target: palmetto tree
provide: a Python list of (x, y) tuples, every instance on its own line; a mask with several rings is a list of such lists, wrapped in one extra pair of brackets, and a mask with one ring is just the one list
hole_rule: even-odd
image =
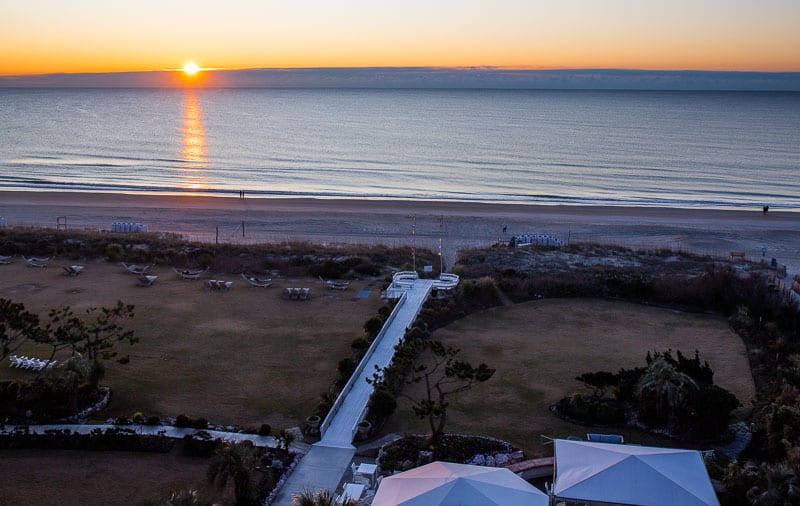
[(233, 480), (236, 504), (240, 506), (252, 505), (255, 500), (254, 496), (253, 475), (258, 461), (254, 449), (251, 445), (235, 442), (233, 443), (226, 443), (218, 449), (207, 471), (207, 478), (210, 483), (215, 484), (221, 489), (225, 487), (229, 480)]
[(785, 463), (780, 463), (772, 465), (762, 464), (761, 472), (763, 477), (760, 484), (753, 487), (747, 493), (747, 498), (751, 504), (759, 506), (781, 506), (785, 504), (798, 504), (800, 501), (800, 488), (795, 470), (789, 465)]
[(350, 498), (343, 499), (342, 501), (338, 501), (334, 493), (329, 490), (320, 490), (316, 491), (306, 491), (301, 494), (297, 494), (292, 497), (292, 502), (293, 506), (357, 506), (357, 501)]
[(638, 393), (641, 405), (645, 411), (654, 408), (656, 417), (662, 421), (665, 413), (669, 422), (674, 420), (678, 408), (689, 392), (698, 388), (694, 380), (686, 374), (680, 372), (671, 364), (662, 357), (658, 357), (652, 361), (640, 380), (638, 386)]

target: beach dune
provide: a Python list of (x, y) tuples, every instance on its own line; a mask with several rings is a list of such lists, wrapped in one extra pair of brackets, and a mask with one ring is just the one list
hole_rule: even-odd
[(452, 265), (457, 251), (464, 248), (487, 246), (516, 234), (545, 233), (569, 242), (592, 242), (650, 249), (665, 248), (726, 257), (732, 251), (744, 252), (748, 260), (775, 259), (792, 273), (800, 273), (800, 213), (753, 210), (735, 210), (505, 204), (424, 201), (286, 198), (241, 198), (175, 195), (113, 194), (94, 193), (7, 191), (0, 193), (0, 214), (10, 226), (56, 227), (59, 219), (70, 229), (110, 230), (113, 221), (144, 223), (150, 231), (177, 233), (199, 241), (241, 243), (304, 241), (326, 244), (353, 243), (411, 246), (413, 225), (415, 247), (438, 251), (440, 236), (445, 264)]

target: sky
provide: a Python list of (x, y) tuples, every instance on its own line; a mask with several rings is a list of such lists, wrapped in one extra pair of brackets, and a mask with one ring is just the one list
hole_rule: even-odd
[(1, 0), (0, 11), (0, 77), (36, 74), (142, 72), (181, 68), (188, 60), (215, 69), (371, 67), (487, 67), (537, 69), (614, 69), (800, 72), (800, 0), (401, 0), (193, 0)]

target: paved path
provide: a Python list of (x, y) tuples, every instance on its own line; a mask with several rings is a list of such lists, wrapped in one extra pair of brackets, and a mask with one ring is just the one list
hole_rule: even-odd
[(291, 495), (311, 491), (323, 489), (335, 491), (348, 468), (355, 452), (352, 442), (357, 425), (363, 418), (373, 387), (365, 381), (372, 377), (376, 366), (383, 368), (391, 363), (396, 345), (404, 335), (407, 328), (413, 323), (429, 294), (433, 285), (433, 280), (415, 280), (412, 288), (406, 291), (407, 299), (387, 329), (381, 341), (376, 346), (371, 356), (364, 358), (367, 362), (361, 373), (319, 442), (312, 446), (311, 450), (301, 460), (272, 504), (282, 506), (291, 506)]

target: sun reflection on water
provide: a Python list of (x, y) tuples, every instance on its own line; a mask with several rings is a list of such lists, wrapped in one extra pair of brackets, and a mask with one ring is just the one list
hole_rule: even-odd
[(208, 188), (208, 180), (204, 175), (209, 165), (207, 157), (206, 138), (202, 117), (202, 110), (197, 95), (194, 91), (187, 90), (184, 97), (181, 157), (182, 165), (177, 169), (182, 173), (180, 184), (183, 189), (190, 190), (203, 190)]

